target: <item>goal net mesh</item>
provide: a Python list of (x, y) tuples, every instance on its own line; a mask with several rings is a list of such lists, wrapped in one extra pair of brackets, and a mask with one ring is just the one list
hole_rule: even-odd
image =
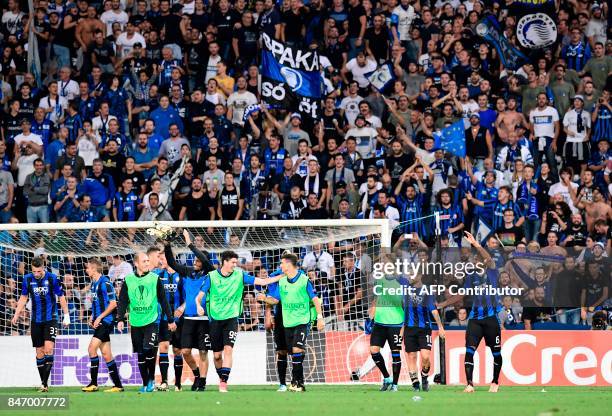
[[(368, 283), (371, 278), (372, 265), (381, 253), (381, 223), (364, 221), (359, 225), (346, 225), (340, 220), (323, 225), (272, 223), (268, 226), (228, 225), (221, 222), (201, 226), (190, 223), (172, 224), (181, 236), (171, 244), (178, 262), (191, 266), (195, 257), (185, 245), (181, 232), (184, 227), (191, 233), (195, 246), (209, 252), (213, 265), (217, 266), (220, 252), (230, 249), (239, 254), (239, 267), (257, 277), (266, 277), (278, 268), (281, 255), (288, 250), (299, 256), (301, 269), (307, 272), (323, 304), (325, 330), (319, 333), (314, 326), (309, 336), (305, 365), (306, 382), (344, 383), (354, 381), (380, 381), (380, 374), (369, 357), (369, 337), (364, 335), (363, 327), (368, 307)], [(70, 327), (60, 329), (60, 335), (85, 335), (94, 333), (88, 324), (91, 313), (91, 297), (85, 267), (88, 257), (98, 257), (103, 261), (105, 274), (109, 276), (118, 293), (125, 275), (131, 271), (134, 252), (156, 246), (163, 248), (161, 240), (147, 231), (155, 224), (138, 223), (128, 229), (118, 224), (108, 224), (108, 228), (71, 228), (75, 225), (45, 231), (11, 228), (0, 231), (0, 269), (1, 283), (0, 334), (5, 335), (29, 335), (29, 304), (16, 327), (10, 323), (20, 293), (22, 277), (29, 272), (30, 261), (36, 256), (43, 256), (50, 271), (59, 275), (64, 284), (71, 317)], [(266, 382), (277, 383), (274, 340), (270, 320), (266, 318), (266, 306), (255, 299), (256, 287), (247, 287), (244, 292), (243, 312), (239, 319), (240, 332), (259, 332), (266, 345)], [(186, 365), (182, 381), (188, 385), (193, 376)], [(383, 350), (389, 364), (391, 352)], [(216, 375), (211, 367), (209, 374), (214, 381)], [(241, 349), (240, 334), (235, 349)], [(169, 381), (173, 380), (171, 365)], [(291, 372), (290, 365), (287, 374), (289, 380)]]

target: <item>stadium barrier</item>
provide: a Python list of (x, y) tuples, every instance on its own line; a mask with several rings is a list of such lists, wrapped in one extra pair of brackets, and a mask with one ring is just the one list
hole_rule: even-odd
[[(612, 386), (612, 331), (506, 331), (503, 335), (502, 353), (504, 360), (501, 381), (501, 385), (582, 386)], [(369, 352), (369, 338), (361, 332), (329, 331), (323, 334), (312, 334), (318, 339), (310, 344), (305, 374), (308, 382), (333, 383), (351, 383), (351, 372), (358, 368), (367, 366), (367, 361), (371, 360)], [(234, 364), (231, 378), (232, 384), (263, 384), (276, 382), (273, 350), (265, 332), (241, 332), (238, 337), (234, 354)], [(56, 347), (55, 363), (51, 377), (51, 384), (57, 386), (73, 386), (86, 385), (89, 381), (89, 360), (87, 351), (90, 335), (58, 336)], [(0, 347), (0, 369), (15, 368), (19, 362), (19, 371), (0, 371), (0, 387), (20, 387), (39, 384), (39, 380), (32, 352), (30, 337), (26, 336), (3, 337)], [(122, 381), (128, 385), (140, 384), (136, 356), (131, 353), (131, 342), (128, 334), (111, 336), (115, 359), (119, 366)], [(446, 343), (447, 369), (448, 384), (464, 384), (463, 361), (465, 338), (464, 331), (448, 331)], [(490, 382), (493, 372), (493, 360), (489, 350), (482, 343), (475, 356), (474, 384), (482, 384)], [(380, 382), (379, 370), (373, 370), (361, 378), (361, 382)], [(107, 380), (106, 366), (101, 364), (99, 383), (104, 384)], [(209, 382), (214, 385), (219, 381), (212, 368), (208, 375)], [(192, 376), (186, 368), (183, 375), (185, 384), (189, 384)], [(404, 384), (409, 380), (404, 364), (401, 380)], [(437, 362), (432, 375), (439, 371)], [(170, 366), (170, 381), (174, 377)], [(334, 348), (325, 349), (328, 344)]]

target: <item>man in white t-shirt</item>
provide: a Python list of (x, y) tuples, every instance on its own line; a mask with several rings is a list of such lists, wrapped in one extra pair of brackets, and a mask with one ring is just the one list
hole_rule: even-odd
[[(400, 215), (398, 209), (389, 204), (389, 196), (386, 191), (379, 190), (378, 195), (378, 203), (384, 210), (385, 218), (389, 219), (390, 225), (393, 228), (399, 224), (400, 219)], [(371, 208), (369, 216), (370, 219), (376, 218), (375, 210)]]
[(370, 84), (369, 80), (365, 76), (365, 74), (375, 71), (377, 68), (377, 63), (372, 57), (366, 57), (365, 52), (360, 51), (355, 58), (352, 59), (347, 62), (346, 67), (341, 70), (345, 82), (349, 82), (346, 76), (349, 71), (352, 75), (354, 80), (358, 83), (360, 88), (363, 89), (367, 88)]
[(559, 115), (557, 111), (554, 107), (548, 105), (548, 97), (544, 92), (537, 95), (537, 107), (532, 110), (529, 115), (530, 130), (533, 137), (535, 156), (541, 163), (540, 154), (545, 153), (547, 161), (551, 169), (551, 171), (556, 177), (557, 171), (557, 164), (555, 154), (557, 147), (557, 141), (559, 134)]
[(237, 124), (244, 127), (243, 115), (247, 106), (257, 104), (257, 99), (254, 94), (247, 90), (247, 84), (246, 79), (241, 75), (236, 82), (237, 87), (237, 91), (233, 93), (228, 97), (227, 102), (228, 114), (227, 116), (233, 124)]
[(68, 102), (65, 98), (58, 95), (59, 89), (57, 81), (51, 81), (48, 85), (48, 95), (40, 99), (38, 106), (44, 110), (47, 118), (57, 126), (63, 119), (64, 114), (68, 106)]
[(120, 23), (122, 29), (129, 20), (129, 16), (126, 12), (121, 10), (120, 5), (120, 0), (112, 0), (111, 5), (111, 9), (106, 11), (100, 16), (100, 20), (106, 25), (106, 34), (109, 35), (113, 33), (112, 28), (113, 24), (116, 22)]
[(562, 195), (564, 202), (566, 202), (573, 213), (577, 213), (578, 211), (576, 207), (574, 206), (570, 191), (570, 187), (574, 189), (574, 194), (579, 185), (571, 181), (571, 172), (568, 168), (563, 168), (560, 172), (560, 181), (552, 185), (549, 189), (548, 194), (551, 198), (558, 194)]
[(323, 246), (320, 242), (312, 246), (312, 251), (308, 252), (304, 257), (302, 264), (302, 268), (306, 270), (309, 269), (317, 269), (324, 273), (326, 273), (328, 277), (333, 279), (335, 275), (335, 271), (334, 260), (331, 254), (324, 250), (323, 251)]
[(392, 10), (391, 25), (396, 28), (398, 37), (405, 47), (411, 39), (410, 32), (412, 24), (416, 16), (414, 8), (410, 3), (410, 0), (400, 0), (400, 4)]
[(568, 111), (563, 118), (564, 131), (567, 136), (563, 154), (566, 162), (568, 166), (576, 166), (578, 163), (583, 171), (586, 167), (586, 164), (590, 157), (588, 146), (588, 141), (591, 128), (591, 114), (584, 110), (584, 97), (581, 95), (576, 95), (573, 100), (574, 104), (574, 108)]
[(345, 137), (354, 137), (356, 141), (357, 150), (363, 159), (369, 159), (375, 157), (376, 147), (376, 139), (378, 135), (377, 131), (373, 128), (366, 125), (366, 120), (364, 116), (360, 114), (355, 118), (355, 127), (348, 130)]
[(458, 92), (458, 99), (461, 106), (461, 112), (464, 123), (465, 129), (469, 128), (470, 124), (469, 118), (471, 114), (479, 112), (479, 107), (477, 103), (473, 100), (469, 98), (469, 91), (467, 87), (461, 87)]
[(206, 63), (206, 70), (205, 81), (207, 84), (209, 80), (213, 78), (217, 75), (217, 64), (223, 59), (219, 54), (220, 49), (218, 44), (215, 40), (209, 44), (208, 49), (209, 54), (208, 59)]
[(23, 187), (25, 183), (26, 177), (30, 174), (34, 172), (34, 161), (38, 159), (40, 156), (34, 152), (32, 146), (26, 145), (23, 154), (20, 147), (16, 147), (15, 159), (17, 168), (17, 184), (19, 187)]
[(349, 125), (354, 125), (356, 117), (360, 114), (359, 107), (359, 103), (365, 99), (358, 94), (359, 86), (356, 81), (351, 81), (349, 84), (349, 92), (347, 96), (342, 99), (339, 106), (341, 113), (346, 119)]
[(109, 269), (108, 276), (110, 280), (116, 287), (120, 287), (122, 283), (127, 275), (133, 272), (133, 268), (131, 264), (123, 260), (120, 256), (117, 255), (112, 257), (112, 264)]
[(233, 251), (238, 255), (238, 259), (239, 267), (248, 270), (253, 270), (253, 257), (251, 252), (247, 249), (241, 247), (241, 240), (239, 236), (233, 233), (230, 237), (230, 245)]
[(71, 74), (71, 69), (68, 67), (64, 67), (59, 70), (58, 90), (59, 96), (64, 98), (69, 101), (80, 95), (79, 94), (79, 84), (75, 81), (70, 78)]
[(2, 26), (2, 30), (7, 34), (16, 34), (23, 26), (22, 21), (25, 14), (19, 10), (19, 0), (8, 0), (8, 9), (3, 12), (1, 20)]
[(139, 43), (142, 48), (146, 49), (146, 42), (144, 37), (140, 33), (136, 32), (136, 28), (133, 23), (128, 21), (126, 25), (126, 31), (122, 33), (119, 36), (116, 41), (116, 53), (118, 57), (123, 58), (127, 57), (131, 53), (133, 49), (135, 44)]
[(29, 119), (25, 118), (21, 120), (22, 133), (14, 137), (15, 146), (17, 147), (32, 146), (33, 151), (36, 153), (42, 153), (43, 143), (41, 136), (31, 132), (31, 123)]

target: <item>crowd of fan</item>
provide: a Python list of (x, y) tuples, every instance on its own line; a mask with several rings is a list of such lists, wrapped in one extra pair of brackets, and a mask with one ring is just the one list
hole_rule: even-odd
[[(589, 279), (593, 255), (601, 268), (611, 251), (611, 105), (612, 41), (608, 41), (607, 2), (562, 0), (557, 13), (559, 38), (554, 45), (531, 55), (531, 62), (513, 72), (503, 67), (496, 51), (473, 33), (477, 22), (486, 12), (497, 14), (506, 37), (516, 44), (516, 18), (507, 15), (505, 2), (396, 0), (350, 0), (220, 1), (119, 0), (74, 2), (35, 0), (31, 12), (18, 0), (2, 1), (0, 57), (2, 123), (0, 147), (0, 223), (85, 222), (151, 220), (274, 220), (335, 218), (389, 218), (395, 226), (394, 243), (405, 246), (420, 240), (430, 246), (434, 235), (433, 213), (440, 213), (442, 239), (451, 247), (462, 246), (463, 230), (479, 231), (482, 224), (496, 237), (487, 244), (520, 249), (577, 259)], [(320, 119), (315, 122), (293, 109), (268, 109), (265, 105), (245, 117), (245, 108), (261, 102), (260, 50), (259, 35), (264, 32), (297, 47), (318, 49), (325, 90)], [(435, 147), (434, 133), (461, 119), (465, 125), (467, 157), (458, 158)], [(389, 60), (396, 79), (386, 97), (371, 87), (365, 75)], [(36, 41), (41, 74), (29, 72), (27, 53), (30, 28)], [(463, 320), (460, 305), (449, 306), (449, 318)], [(104, 234), (94, 237), (104, 244)], [(547, 268), (547, 280), (555, 273)]]

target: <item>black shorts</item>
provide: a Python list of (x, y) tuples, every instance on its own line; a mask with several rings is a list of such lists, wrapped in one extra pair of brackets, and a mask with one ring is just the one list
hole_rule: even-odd
[(238, 318), (231, 318), (224, 320), (211, 320), (209, 325), (211, 345), (213, 352), (218, 352), (223, 350), (224, 346), (228, 346), (233, 347), (235, 343), (238, 331)]
[(180, 341), (181, 348), (188, 348), (197, 349), (201, 351), (207, 351), (211, 349), (209, 329), (209, 320), (200, 320), (184, 319), (182, 325)]
[(285, 336), (285, 329), (283, 325), (282, 313), (278, 313), (274, 318), (274, 327), (273, 334), (275, 346), (276, 351), (287, 351), (287, 344)]
[(159, 324), (155, 322), (141, 327), (131, 327), (131, 336), (133, 351), (135, 353), (142, 353), (146, 350), (153, 349), (158, 343), (158, 334)]
[(310, 324), (304, 324), (289, 328), (284, 327), (284, 332), (285, 336), (286, 344), (291, 349), (290, 354), (293, 348), (298, 348), (304, 350), (306, 349), (306, 340), (309, 333)]
[(94, 329), (94, 332), (93, 337), (98, 339), (102, 342), (104, 343), (106, 342), (110, 342), (110, 335), (112, 331), (113, 326), (110, 324), (103, 322), (102, 321), (98, 327)]
[(501, 349), (501, 328), (496, 316), (492, 316), (482, 319), (469, 319), (466, 334), (466, 347), (470, 347), (476, 350), (483, 337), (484, 337), (486, 345), (492, 349), (496, 347)]
[(53, 320), (45, 322), (39, 323), (31, 322), (31, 336), (33, 347), (39, 348), (44, 346), (45, 341), (50, 341), (55, 342), (56, 337), (58, 334), (59, 329), (56, 320)]
[(403, 334), (405, 349), (406, 352), (417, 352), (421, 350), (431, 350), (432, 344), (432, 332), (431, 328), (411, 327), (406, 326), (404, 329), (404, 334)]
[(391, 350), (401, 350), (402, 344), (401, 327), (387, 326), (381, 325), (375, 323), (370, 338), (370, 346), (384, 347), (386, 342), (388, 342)]
[(170, 331), (168, 327), (168, 321), (160, 321), (159, 326), (159, 342), (170, 342), (174, 348), (181, 348), (180, 337), (181, 326), (182, 328), (181, 322), (177, 323), (176, 331)]

